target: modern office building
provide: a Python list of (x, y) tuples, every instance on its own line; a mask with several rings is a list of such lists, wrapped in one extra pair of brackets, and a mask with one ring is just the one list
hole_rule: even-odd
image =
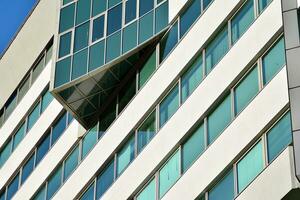
[(0, 59), (0, 200), (73, 200), (196, 200), (300, 200), (300, 195), (300, 77), (299, 60), (300, 56), (299, 3), (295, 0), (40, 0)]

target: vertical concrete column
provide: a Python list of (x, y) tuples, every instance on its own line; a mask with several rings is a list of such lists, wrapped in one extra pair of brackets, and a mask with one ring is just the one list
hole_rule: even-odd
[(298, 19), (299, 13), (299, 0), (282, 0), (282, 9), (283, 17), (284, 33), (285, 43), (286, 57), (288, 80), (289, 93), (291, 113), (292, 124), (293, 138), (294, 147), (295, 165), (296, 175), (299, 181), (300, 179), (300, 46), (299, 23)]

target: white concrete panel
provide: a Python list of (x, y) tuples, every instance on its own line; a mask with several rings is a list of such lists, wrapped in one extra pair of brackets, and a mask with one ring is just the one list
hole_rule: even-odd
[(3, 186), (13, 173), (19, 166), (22, 161), (23, 161), (33, 148), (52, 123), (53, 121), (62, 110), (62, 106), (56, 101), (52, 101), (47, 108), (40, 117), (35, 124), (31, 129), (25, 136), (24, 138), (11, 155), (5, 163), (0, 170), (0, 188), (4, 187)]
[(41, 0), (20, 31), (8, 49), (0, 60), (0, 72), (1, 76), (0, 93), (0, 107), (1, 109), (7, 99), (15, 89), (22, 79), (27, 71), (29, 70), (32, 65), (51, 38), (53, 34), (57, 29), (55, 27), (55, 18), (57, 14), (56, 5), (61, 1), (51, 0)]
[[(253, 58), (267, 42), (282, 26), (279, 0), (275, 0), (260, 17), (250, 29), (215, 68), (212, 73), (208, 76), (193, 94), (164, 127), (142, 153), (132, 164), (142, 162), (150, 156), (151, 162), (148, 164), (143, 163), (143, 167), (129, 167), (106, 194), (102, 199), (126, 199), (155, 167), (170, 151), (186, 131), (194, 124), (231, 82)], [(168, 58), (164, 62), (140, 92), (136, 96), (90, 153), (73, 174), (58, 192), (53, 199), (73, 199), (81, 190), (120, 143), (123, 139), (137, 124), (149, 109), (153, 105), (192, 57), (210, 36), (217, 27), (236, 5), (239, 1), (230, 1), (216, 0), (200, 19)], [(152, 148), (161, 153), (153, 155)], [(127, 179), (133, 175), (137, 177), (134, 182), (132, 178)], [(159, 142), (168, 141), (162, 145), (158, 145)], [(193, 107), (190, 109), (184, 109), (188, 105)], [(222, 85), (214, 86), (222, 81)], [(249, 43), (249, 41), (257, 41), (254, 43)], [(181, 124), (180, 128), (175, 124)], [(125, 191), (124, 182), (127, 186)], [(206, 98), (202, 98), (204, 93)], [(138, 177), (137, 173), (142, 173)], [(169, 134), (169, 138), (165, 136)]]
[[(187, 199), (194, 199), (206, 188), (239, 154), (261, 131), (286, 104), (287, 106), (288, 100), (286, 70), (284, 67), (280, 72), (259, 94), (233, 122), (220, 136), (204, 153), (178, 181), (162, 199), (166, 200), (170, 199), (174, 200), (186, 198)], [(261, 111), (259, 115), (257, 115), (257, 110)]]
[(50, 80), (51, 62), (49, 62), (42, 72), (38, 77), (27, 93), (25, 95), (6, 121), (0, 129), (0, 147), (4, 144), (7, 139), (12, 133), (13, 131), (23, 118), (37, 99), (45, 87), (46, 87)]
[(288, 192), (296, 187), (297, 181), (295, 177), (293, 157), (293, 148), (290, 146), (281, 153), (259, 176), (235, 199), (238, 200), (254, 200), (252, 199), (261, 200), (281, 200)]
[(77, 135), (79, 126), (78, 121), (74, 120), (59, 139), (57, 142), (44, 158), (22, 186), (12, 199), (16, 200), (20, 199), (24, 200), (25, 199), (30, 199), (39, 188), (46, 179), (55, 168), (78, 139)]
[(169, 3), (169, 22), (171, 22), (182, 8), (185, 4), (188, 1), (186, 0), (170, 0)]

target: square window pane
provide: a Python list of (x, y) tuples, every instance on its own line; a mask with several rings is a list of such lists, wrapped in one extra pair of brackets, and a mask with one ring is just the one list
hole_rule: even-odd
[(153, 9), (154, 5), (154, 0), (140, 0), (139, 5), (139, 15), (140, 17), (148, 12)]
[(262, 60), (263, 78), (263, 83), (265, 84), (269, 82), (275, 75), (285, 64), (285, 52), (284, 41), (282, 37), (280, 40), (276, 42), (274, 46), (269, 50), (267, 54), (263, 56)]
[(104, 64), (104, 54), (105, 40), (103, 40), (99, 42), (90, 47), (89, 60), (89, 71), (91, 71), (100, 67)]
[(143, 189), (139, 194), (137, 197), (137, 200), (155, 200), (156, 198), (156, 186), (155, 179), (156, 178), (152, 179), (148, 185), (144, 188)]
[(109, 163), (109, 164), (97, 178), (96, 191), (96, 199), (100, 199), (102, 196), (112, 184), (114, 181), (114, 159), (113, 161)]
[(169, 32), (167, 34), (161, 41), (160, 46), (160, 62), (162, 62), (166, 57), (173, 49), (174, 48), (178, 41), (178, 22), (176, 22), (171, 28)]
[(88, 45), (89, 37), (89, 22), (88, 22), (76, 27), (75, 32), (74, 48), (74, 52), (76, 52), (84, 48)]
[(249, 103), (259, 91), (258, 74), (258, 69), (256, 65), (243, 79), (236, 87), (234, 90), (235, 110), (235, 114), (237, 114), (249, 104)]
[(156, 132), (156, 119), (155, 112), (156, 114), (155, 110), (143, 123), (139, 129), (137, 131), (137, 137), (138, 153), (147, 145), (154, 136)]
[(53, 99), (53, 97), (49, 90), (42, 96), (41, 111), (41, 113), (44, 112), (47, 107)]
[(79, 147), (77, 146), (68, 157), (65, 161), (64, 168), (64, 181), (66, 180), (75, 169), (77, 167), (79, 159)]
[(145, 64), (142, 67), (139, 72), (139, 90), (146, 82), (156, 69), (156, 49), (147, 60)]
[(119, 56), (120, 56), (121, 48), (121, 31), (118, 32), (114, 34), (109, 37), (108, 37), (107, 41), (106, 56), (106, 61), (107, 63), (111, 61)]
[(268, 158), (269, 162), (273, 161), (283, 149), (285, 149), (292, 141), (292, 135), (291, 124), (290, 113), (286, 113), (284, 117), (280, 119), (272, 129), (268, 132), (267, 136), (267, 140)]
[(107, 6), (107, 0), (93, 0), (92, 6), (93, 5), (92, 15), (95, 16), (105, 11)]
[(127, 0), (125, 6), (125, 24), (126, 24), (134, 20), (135, 18), (136, 20), (136, 1), (138, 0)]
[(103, 15), (97, 18), (93, 21), (93, 29), (92, 42), (93, 42), (102, 38), (103, 38), (104, 34), (104, 25), (105, 15)]
[(191, 94), (196, 88), (200, 83), (203, 78), (203, 63), (202, 56), (198, 56), (190, 65), (187, 70), (183, 75), (181, 81), (181, 95), (182, 102), (186, 102), (185, 101)]
[(38, 164), (42, 159), (48, 151), (50, 148), (50, 133), (47, 133), (47, 135), (41, 142), (38, 146), (37, 148), (36, 155), (36, 161), (35, 166), (39, 165)]
[(13, 150), (16, 149), (16, 148), (22, 140), (24, 138), (25, 132), (25, 123), (23, 123), (16, 133), (13, 138)]
[(40, 115), (40, 102), (38, 102), (38, 105), (37, 103), (31, 112), (28, 117), (27, 128), (27, 133), (30, 130), (38, 119)]
[(59, 120), (53, 125), (52, 132), (51, 146), (55, 145), (54, 144), (57, 140), (62, 134), (64, 131), (66, 127), (67, 114), (66, 113), (62, 116), (61, 116)]
[(119, 176), (130, 163), (131, 163), (135, 156), (135, 140), (134, 136), (129, 139), (129, 140), (120, 151), (121, 152), (117, 153), (117, 176)]
[(19, 174), (17, 174), (15, 178), (11, 181), (7, 188), (7, 190), (6, 199), (8, 200), (12, 199), (12, 198), (17, 191), (18, 191), (19, 185)]
[(159, 198), (163, 198), (162, 197), (177, 180), (180, 176), (180, 151), (178, 150), (166, 163), (163, 167), (159, 172)]
[(57, 191), (60, 187), (62, 183), (61, 179), (62, 173), (62, 168), (61, 166), (57, 169), (56, 169), (55, 173), (51, 175), (49, 181), (48, 180), (47, 195), (47, 199), (51, 199), (51, 198)]
[(123, 53), (125, 53), (129, 51), (135, 47), (136, 47), (137, 43), (137, 22), (133, 22), (135, 23), (132, 23), (126, 27), (124, 28), (123, 33)]
[(88, 49), (85, 49), (75, 54), (73, 58), (72, 73), (72, 80), (73, 80), (87, 73), (87, 69), (88, 55)]
[(270, 2), (271, 4), (272, 0), (258, 0), (259, 13), (261, 13), (269, 4)]
[(169, 22), (169, 17), (168, 19), (169, 14), (168, 9), (169, 11), (168, 1), (167, 1), (161, 5), (157, 8), (156, 7), (155, 18), (155, 33), (158, 33), (165, 28), (166, 28)]
[(30, 158), (25, 164), (22, 169), (21, 185), (22, 184), (27, 180), (27, 179), (34, 169), (34, 153)]
[(140, 17), (139, 24), (139, 44), (140, 44), (147, 40), (151, 37), (153, 36), (153, 11), (149, 13), (141, 18)]
[(231, 121), (231, 97), (229, 94), (218, 106), (208, 117), (207, 123), (208, 129), (208, 144), (211, 144), (222, 132), (225, 128)]
[(159, 107), (159, 127), (161, 128), (169, 119), (177, 110), (179, 107), (179, 90), (178, 83), (169, 93), (160, 104)]
[(262, 143), (261, 141), (255, 145), (238, 163), (237, 166), (238, 186), (238, 192), (240, 193), (264, 168), (263, 153), (262, 147)]
[(0, 153), (0, 166), (1, 168), (10, 156), (12, 151), (12, 140), (8, 140), (10, 141), (6, 144), (4, 146)]
[(97, 125), (95, 126), (91, 129), (88, 132), (84, 137), (82, 141), (82, 159), (85, 158), (85, 157), (96, 144), (97, 142), (98, 134), (97, 127), (98, 129)]
[(226, 26), (222, 28), (218, 34), (208, 45), (206, 49), (206, 69), (207, 75), (215, 66), (224, 56), (228, 51), (229, 50), (228, 37), (228, 27)]
[(77, 1), (76, 18), (76, 25), (77, 25), (89, 19), (90, 17), (91, 1), (92, 0), (79, 0)]
[(56, 63), (55, 74), (55, 87), (58, 87), (70, 81), (71, 62), (71, 57), (69, 57)]
[(201, 13), (201, 1), (199, 0), (193, 0), (184, 12), (180, 17), (180, 37), (182, 37), (187, 31), (200, 15)]
[(186, 171), (191, 165), (199, 156), (204, 150), (205, 148), (204, 129), (204, 125), (202, 123), (192, 134), (184, 144), (183, 143), (182, 150), (182, 163), (183, 171)]
[(232, 42), (233, 45), (242, 35), (249, 27), (253, 22), (255, 17), (254, 16), (254, 4), (253, 0), (247, 0), (247, 1), (234, 17), (231, 21)]
[(72, 32), (69, 32), (65, 34), (60, 36), (59, 47), (59, 58), (63, 57), (69, 54), (70, 54), (71, 50), (71, 46)]
[(72, 4), (68, 6), (61, 9), (60, 12), (60, 16), (59, 29), (59, 33), (63, 32), (73, 27), (74, 25), (74, 18), (75, 8), (75, 4)]
[(120, 4), (115, 7), (109, 10), (107, 16), (108, 16), (107, 23), (107, 35), (109, 35), (121, 29), (122, 25), (122, 4)]
[(208, 195), (208, 199), (211, 200), (233, 200), (234, 198), (234, 179), (233, 170), (230, 170), (222, 179), (222, 180), (217, 183), (209, 192)]
[(94, 182), (84, 193), (80, 198), (80, 200), (94, 200), (94, 190), (95, 186), (94, 188)]

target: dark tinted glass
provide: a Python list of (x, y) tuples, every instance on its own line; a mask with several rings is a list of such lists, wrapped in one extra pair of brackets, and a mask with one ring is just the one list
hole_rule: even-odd
[(68, 6), (62, 9), (61, 8), (60, 14), (60, 18), (59, 31), (60, 33), (65, 31), (73, 27), (74, 25), (74, 16), (75, 8), (75, 4), (72, 4)]
[(72, 80), (73, 80), (87, 73), (87, 63), (88, 53), (88, 49), (84, 49), (86, 50), (83, 50), (74, 55), (73, 59), (72, 74)]
[(163, 29), (168, 25), (168, 20), (169, 22), (168, 17), (169, 13), (168, 12), (169, 8), (168, 10), (168, 1), (167, 1), (161, 5), (157, 8), (156, 7), (155, 18), (155, 33), (157, 33), (161, 31)]
[(92, 15), (95, 16), (98, 14), (99, 14), (105, 11), (106, 9), (107, 4), (107, 0), (93, 0), (93, 4), (92, 2), (93, 6)]
[(52, 137), (51, 144), (52, 146), (61, 135), (65, 129), (66, 127), (66, 123), (67, 117), (66, 112), (56, 123), (53, 127), (52, 132)]
[(136, 0), (128, 0), (125, 5), (126, 9), (125, 7), (126, 10), (125, 11), (125, 22), (126, 24), (130, 22), (136, 18)]
[(119, 5), (113, 8), (108, 11), (107, 28), (107, 35), (109, 35), (121, 29), (122, 23), (122, 4), (119, 4)]
[(137, 22), (133, 22), (135, 23), (132, 23), (126, 27), (124, 28), (123, 35), (123, 53), (124, 53), (136, 47), (137, 43)]
[(167, 56), (177, 43), (178, 41), (178, 22), (176, 22), (171, 28), (167, 35), (163, 38), (160, 44), (160, 62), (164, 60), (166, 56)]
[(7, 195), (6, 200), (8, 200), (12, 199), (13, 195), (17, 192), (19, 183), (19, 174), (16, 175), (16, 176), (8, 186), (7, 189)]
[(200, 16), (201, 12), (201, 4), (200, 0), (193, 0), (189, 6), (181, 16), (180, 21), (180, 37), (182, 37), (187, 31), (199, 16)]
[(70, 32), (60, 36), (59, 51), (59, 58), (60, 58), (69, 54), (70, 54), (71, 44), (71, 39), (72, 33)]
[(76, 19), (76, 25), (77, 25), (85, 21), (90, 18), (91, 1), (92, 0), (78, 0), (77, 2)]
[(76, 52), (85, 47), (88, 45), (89, 37), (89, 22), (88, 22), (79, 26), (75, 29), (75, 33), (74, 48), (74, 52)]
[(110, 36), (107, 40), (106, 57), (106, 62), (108, 62), (116, 58), (120, 55), (121, 51), (121, 31), (118, 32)]
[(55, 87), (61, 86), (62, 85), (70, 81), (70, 77), (71, 63), (71, 57), (68, 57), (56, 63), (55, 76)]
[(33, 171), (34, 167), (34, 153), (30, 158), (25, 164), (22, 169), (22, 171), (21, 184), (25, 182), (25, 181), (31, 173)]
[(114, 179), (114, 159), (104, 170), (97, 178), (96, 198), (99, 199), (102, 197), (102, 196), (111, 185), (113, 183)]
[(151, 12), (141, 18), (139, 22), (139, 44), (140, 44), (148, 39), (153, 36), (153, 11), (151, 11)]
[(141, 16), (148, 12), (149, 11), (153, 9), (154, 5), (154, 0), (140, 0), (139, 5), (139, 9), (140, 13), (139, 11), (139, 16)]
[(104, 15), (103, 15), (99, 17), (93, 21), (93, 31), (92, 40), (93, 42), (103, 37), (104, 35)]
[(104, 49), (105, 45), (104, 40), (103, 40), (99, 42), (90, 47), (89, 60), (89, 71), (91, 71), (103, 65), (104, 63)]
[(35, 165), (37, 166), (38, 164), (42, 159), (48, 151), (50, 147), (50, 133), (47, 134), (47, 135), (39, 145), (38, 145), (36, 153), (36, 161)]
[(61, 167), (57, 169), (54, 174), (52, 174), (48, 182), (47, 193), (47, 200), (51, 198), (61, 185), (62, 168)]

